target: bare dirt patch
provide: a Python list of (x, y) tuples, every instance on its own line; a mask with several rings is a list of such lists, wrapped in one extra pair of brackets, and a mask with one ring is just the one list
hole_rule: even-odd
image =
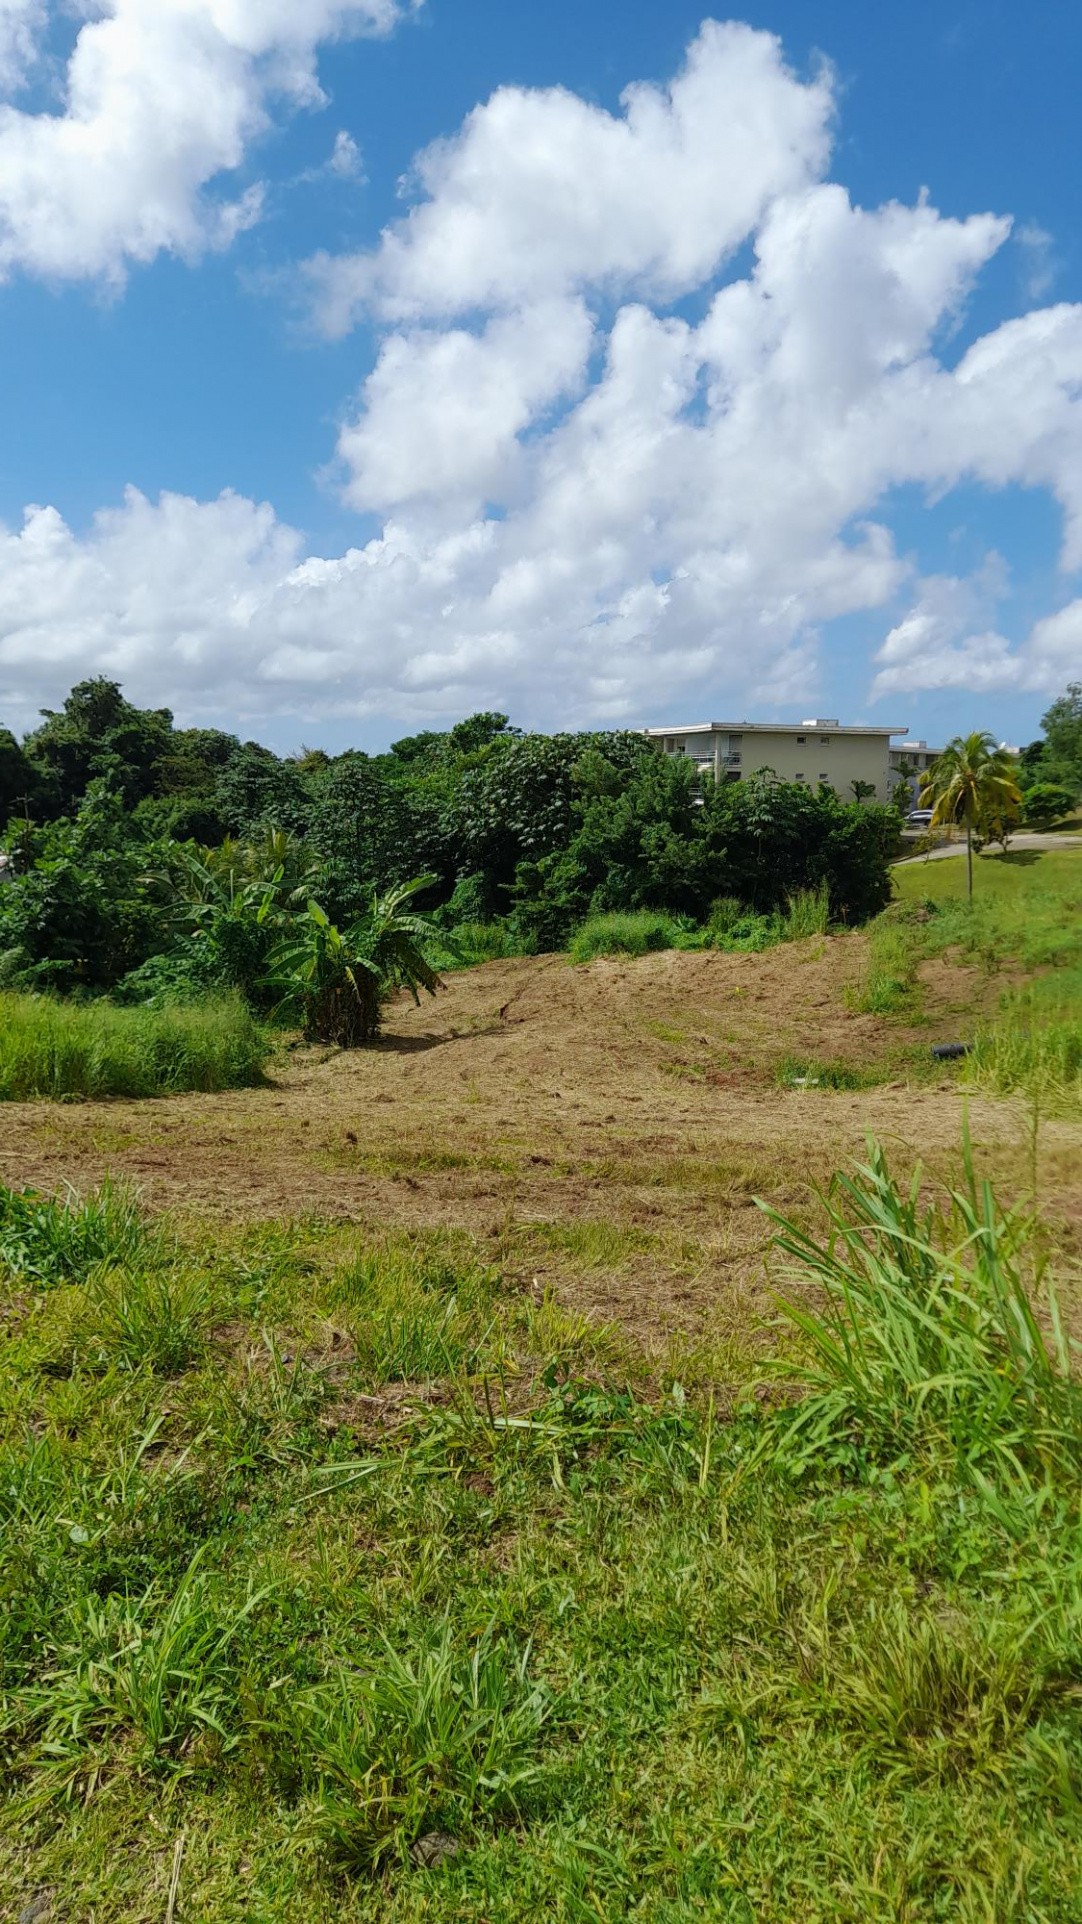
[[(863, 936), (818, 938), (755, 956), (671, 953), (573, 968), (560, 956), (498, 962), (452, 976), (436, 1002), (396, 1004), (379, 1048), (349, 1054), (284, 1050), (266, 1089), (138, 1103), (5, 1105), (0, 1110), (0, 1176), (11, 1185), (87, 1187), (108, 1172), (136, 1183), (150, 1208), (235, 1221), (319, 1215), (383, 1227), (464, 1229), (526, 1287), (548, 1288), (593, 1315), (625, 1322), (653, 1344), (682, 1331), (744, 1322), (770, 1295), (762, 1263), (769, 1231), (753, 1197), (802, 1213), (814, 1186), (860, 1150), (870, 1129), (906, 1164), (919, 1154), (938, 1176), (956, 1169), (964, 1096), (951, 1079), (932, 1084), (914, 1065), (999, 989), (973, 971), (938, 966), (926, 982), (924, 1021), (910, 1030), (846, 1007), (845, 989), (861, 979)], [(1026, 1119), (1014, 1105), (971, 1099), (967, 1109), (984, 1164), (1011, 1191), (1027, 1180)], [(1080, 1129), (1050, 1122), (1042, 1128), (1042, 1203), (1050, 1221), (1066, 1226), (1078, 1209)], [(890, 1081), (862, 1092), (779, 1088), (773, 1080), (784, 1057), (880, 1066)]]

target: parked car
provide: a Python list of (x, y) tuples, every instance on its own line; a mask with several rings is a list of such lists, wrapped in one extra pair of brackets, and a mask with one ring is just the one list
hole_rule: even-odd
[(918, 808), (910, 811), (906, 818), (907, 827), (926, 827), (931, 823), (934, 810), (925, 808)]

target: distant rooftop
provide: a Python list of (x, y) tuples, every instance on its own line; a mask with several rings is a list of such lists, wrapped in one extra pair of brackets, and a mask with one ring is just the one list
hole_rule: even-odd
[(843, 725), (836, 720), (816, 718), (798, 723), (757, 723), (745, 721), (713, 721), (688, 724), (669, 724), (659, 727), (649, 727), (643, 731), (648, 737), (663, 737), (701, 733), (750, 733), (757, 732), (798, 735), (811, 730), (827, 730), (840, 735), (866, 736), (870, 735), (888, 737), (909, 734), (906, 726)]

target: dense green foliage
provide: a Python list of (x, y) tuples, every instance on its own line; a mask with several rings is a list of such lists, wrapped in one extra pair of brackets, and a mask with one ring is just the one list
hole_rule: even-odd
[[(1020, 778), (1027, 815), (1039, 820), (1042, 814), (1066, 813), (1082, 793), (1082, 681), (1069, 683), (1066, 692), (1054, 702), (1042, 719), (1043, 736), (1022, 750)], [(1046, 787), (1058, 791), (1057, 803), (1066, 795), (1068, 805), (1052, 807), (1052, 795), (1037, 797), (1031, 805), (1032, 791)]]
[(63, 1245), (99, 1255), (55, 1269), (57, 1226), (31, 1197), (0, 1197), (0, 1736), (5, 1758), (0, 1884), (13, 1916), (48, 1891), (57, 1915), (165, 1916), (171, 1879), (180, 1916), (286, 1924), (621, 1919), (680, 1924), (705, 1916), (764, 1924), (1075, 1919), (1082, 1874), (1079, 1828), (1082, 1399), (1028, 1221), (1003, 1209), (973, 1172), (932, 1204), (927, 1180), (898, 1184), (877, 1149), (823, 1200), (825, 1236), (778, 1218), (775, 1276), (792, 1304), (797, 1348), (776, 1357), (703, 1352), (682, 1381), (599, 1326), (505, 1284), (460, 1241), (437, 1234), (366, 1241), (353, 1226), (271, 1226), (197, 1242), (134, 1233), (115, 1196), (116, 1249), (103, 1245), (99, 1204), (69, 1205)]
[(633, 734), (522, 735), (499, 714), (476, 715), (444, 734), (429, 733), (397, 742), (386, 755), (305, 753), (289, 761), (215, 730), (176, 730), (167, 711), (132, 708), (115, 684), (101, 679), (82, 684), (22, 745), (0, 739), (0, 805), (9, 812), (0, 900), (0, 980), (21, 988), (114, 992), (126, 1002), (193, 999), (209, 989), (236, 987), (264, 1013), (277, 1002), (273, 954), (304, 933), (288, 926), (310, 899), (361, 955), (374, 903), (420, 874), (428, 878), (417, 908), (436, 922), (425, 934), (433, 956), (516, 953), (561, 947), (590, 916), (647, 912), (709, 926), (716, 910), (770, 919), (803, 890), (823, 897), (835, 921), (859, 923), (889, 898), (888, 862), (899, 832), (897, 813), (764, 776), (720, 786)]

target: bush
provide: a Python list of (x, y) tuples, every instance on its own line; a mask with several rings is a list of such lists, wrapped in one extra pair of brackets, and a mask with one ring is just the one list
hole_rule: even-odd
[(1046, 825), (1071, 815), (1075, 806), (1076, 796), (1070, 788), (1058, 782), (1038, 782), (1023, 793), (1023, 812), (1026, 823), (1033, 825)]
[(239, 995), (225, 995), (196, 1006), (125, 1009), (103, 1001), (65, 1004), (49, 997), (0, 992), (0, 1099), (142, 1097), (185, 1091), (212, 1092), (259, 1083), (268, 1050), (267, 1039)]
[(643, 911), (602, 914), (589, 917), (574, 934), (569, 945), (570, 959), (581, 965), (601, 956), (623, 955), (639, 957), (649, 953), (678, 947), (685, 931), (682, 923), (664, 912)]

